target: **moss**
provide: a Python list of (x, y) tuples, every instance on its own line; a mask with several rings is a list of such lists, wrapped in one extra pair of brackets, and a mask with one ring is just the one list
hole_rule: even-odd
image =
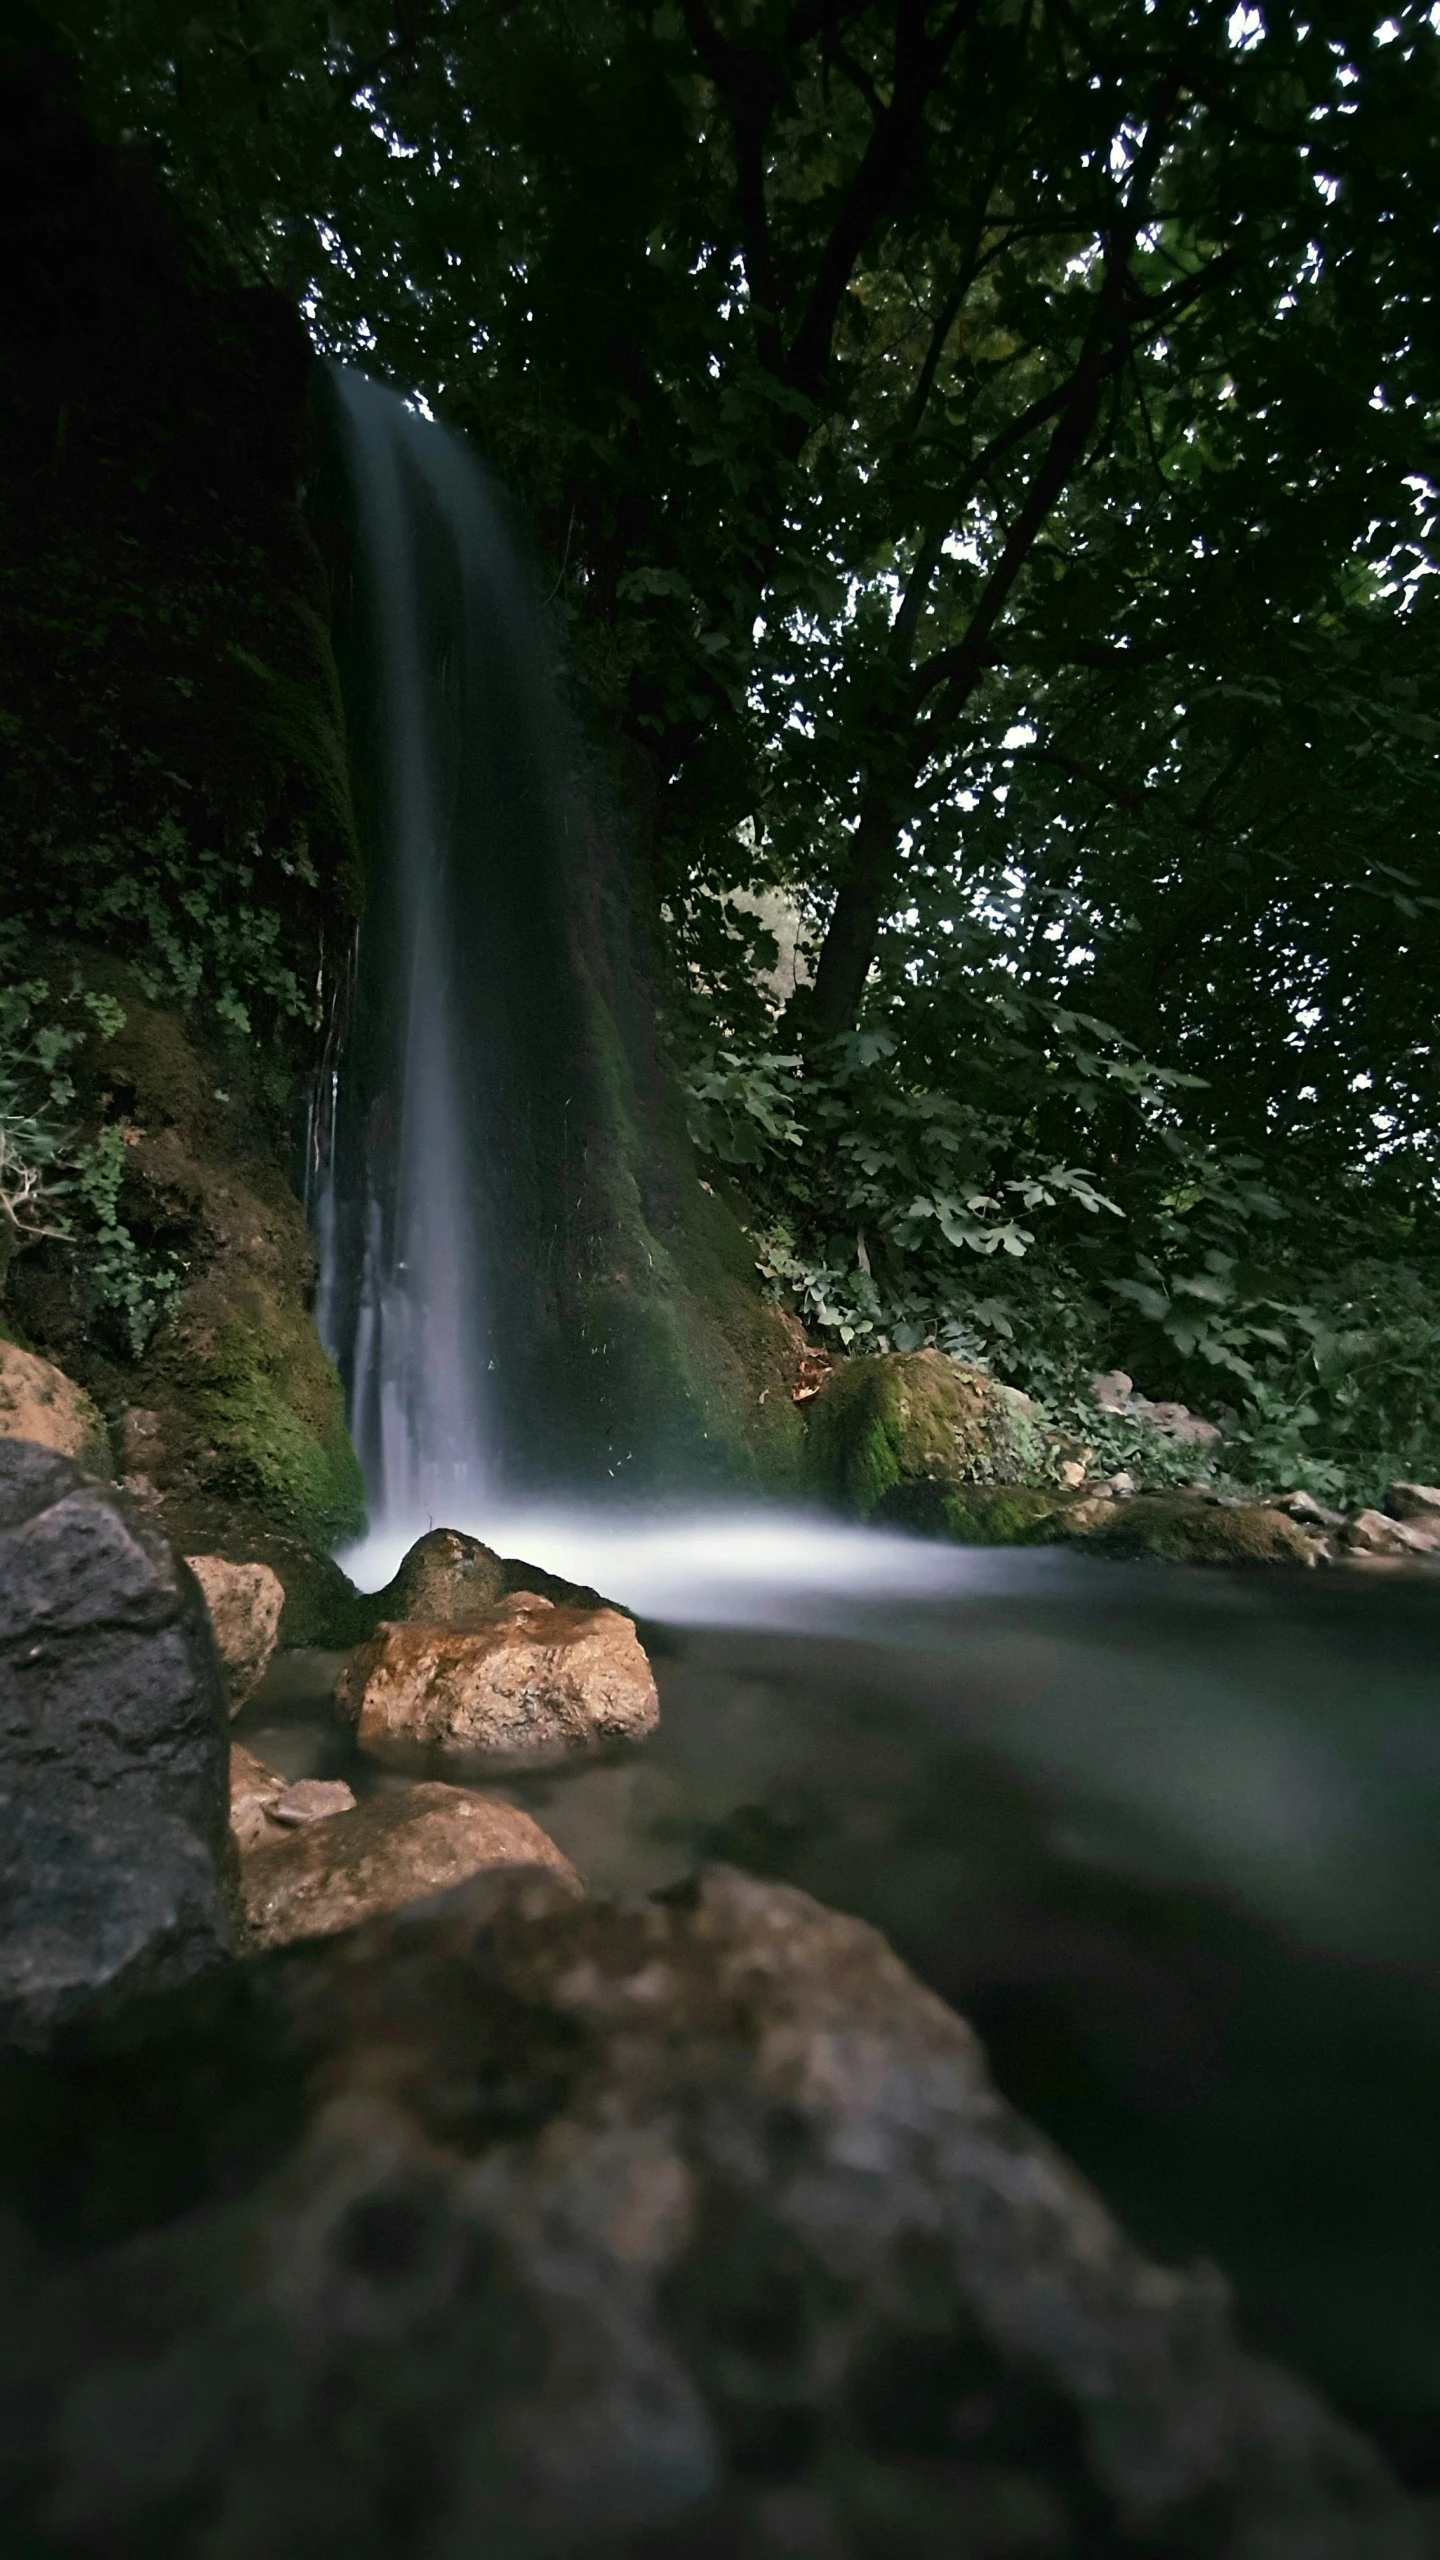
[(1083, 1502), (1068, 1513), (1066, 1534), (1083, 1542), (1086, 1550), (1124, 1560), (1144, 1559), (1190, 1565), (1314, 1564), (1314, 1550), (1301, 1529), (1284, 1514), (1258, 1503), (1218, 1504), (1189, 1494), (1140, 1495), (1121, 1502)]
[(1064, 1534), (1065, 1516), (1072, 1499), (1057, 1488), (1044, 1486), (968, 1484), (960, 1487), (929, 1481), (896, 1484), (877, 1506), (873, 1518), (920, 1535), (966, 1544), (1003, 1545), (1047, 1542)]
[(799, 1358), (791, 1327), (760, 1292), (753, 1250), (732, 1208), (699, 1181), (673, 1080), (647, 1049), (647, 1026), (631, 1018), (627, 1041), (619, 1017), (639, 1012), (614, 988), (601, 988), (585, 975), (594, 1080), (593, 1133), (589, 1154), (581, 1268), (563, 1293), (563, 1333), (552, 1364), (575, 1453), (630, 1482), (798, 1489), (803, 1479), (804, 1429), (791, 1398)]
[(1022, 1482), (1043, 1464), (1046, 1444), (1026, 1399), (976, 1370), (929, 1350), (909, 1354), (863, 1355), (847, 1362), (833, 1374), (811, 1406), (808, 1429), (808, 1472), (816, 1490), (861, 1518), (869, 1517), (904, 1485), (947, 1486)]
[(894, 1484), (877, 1505), (874, 1517), (912, 1532), (961, 1544), (990, 1545), (1068, 1544), (1116, 1561), (1149, 1560), (1177, 1565), (1248, 1566), (1259, 1564), (1311, 1565), (1315, 1560), (1312, 1544), (1287, 1516), (1258, 1503), (1220, 1504), (1186, 1492), (1136, 1496), (1124, 1501), (1036, 1485), (951, 1485), (930, 1480)]
[(295, 1529), (311, 1546), (324, 1547), (363, 1531), (366, 1515), (362, 1474), (346, 1429), (340, 1382), (307, 1320), (256, 1295), (247, 1312), (227, 1322), (193, 1389), (193, 1410), (213, 1448), (212, 1483), (233, 1491), (275, 1525)]

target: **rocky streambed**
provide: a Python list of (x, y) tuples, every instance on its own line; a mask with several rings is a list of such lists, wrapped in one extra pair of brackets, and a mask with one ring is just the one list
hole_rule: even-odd
[(629, 1785), (656, 1749), (656, 1687), (632, 1621), (587, 1592), (441, 1532), (412, 1553), (363, 1638), (326, 1664), (345, 1776), (271, 1768), (256, 1749), (280, 1674), (256, 1669), (276, 1594), (208, 1573), (209, 1604), (144, 1510), (48, 1450), (0, 1445), (4, 1793), (4, 2312), (0, 2319), (0, 2498), (26, 2554), (427, 2554), (977, 2555), (1186, 2552), (1271, 2560), (1420, 2560), (1428, 2519), (1363, 2435), (1244, 2341), (1220, 2277), (1159, 2264), (1127, 2240), (1092, 2188), (995, 2090), (974, 2032), (862, 1921), (677, 1842), (663, 1892), (595, 1891), (546, 1808)]

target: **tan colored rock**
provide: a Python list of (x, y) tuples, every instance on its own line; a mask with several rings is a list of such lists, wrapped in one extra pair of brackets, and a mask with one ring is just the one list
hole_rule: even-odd
[(1434, 1554), (1437, 1548), (1437, 1538), (1417, 1525), (1392, 1518), (1377, 1510), (1367, 1509), (1360, 1512), (1343, 1533), (1345, 1546), (1359, 1555), (1400, 1559), (1421, 1557)]
[(258, 1685), (274, 1651), (285, 1598), (284, 1587), (275, 1572), (263, 1563), (235, 1563), (214, 1554), (186, 1557), (204, 1593), (217, 1645), (225, 1668), (231, 1715), (236, 1714)]
[(90, 1472), (109, 1477), (112, 1472), (111, 1453), (103, 1419), (90, 1397), (59, 1368), (13, 1343), (0, 1340), (0, 1437), (27, 1441), (68, 1456)]
[(573, 1866), (529, 1814), (501, 1800), (434, 1781), (389, 1793), (253, 1845), (242, 1861), (241, 1886), (249, 1940), (256, 1949), (337, 1933), (371, 1917), (456, 1885), (483, 1870), (540, 1869), (577, 1896), (583, 1888)]
[(270, 1806), (285, 1790), (286, 1780), (240, 1745), (230, 1746), (230, 1829), (243, 1855), (265, 1838), (279, 1836), (268, 1820)]
[(1394, 1517), (1422, 1530), (1432, 1530), (1440, 1538), (1440, 1487), (1404, 1481), (1390, 1485), (1385, 1496), (1385, 1509)]
[(521, 1592), (488, 1613), (485, 1622), (459, 1628), (412, 1622), (382, 1624), (346, 1665), (335, 1688), (339, 1710), (355, 1724), (361, 1749), (394, 1765), (415, 1765), (417, 1757), (452, 1768), (540, 1769), (642, 1737), (655, 1728), (659, 1712), (655, 1681), (632, 1622), (617, 1611), (558, 1608), (537, 1594)]
[(357, 1799), (344, 1781), (310, 1779), (291, 1782), (239, 1745), (230, 1746), (230, 1827), (243, 1856), (266, 1840), (282, 1839), (289, 1830), (352, 1810)]

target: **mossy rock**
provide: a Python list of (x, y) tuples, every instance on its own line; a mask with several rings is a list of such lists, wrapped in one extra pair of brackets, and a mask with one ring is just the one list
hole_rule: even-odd
[(1177, 1565), (1248, 1566), (1259, 1564), (1314, 1565), (1315, 1546), (1289, 1517), (1260, 1503), (1220, 1503), (1183, 1492), (1144, 1494), (1121, 1500), (1041, 1485), (947, 1485), (936, 1482), (911, 1482), (894, 1486), (875, 1507), (874, 1519), (921, 1535), (965, 1545), (1014, 1545), (1065, 1544), (1116, 1561), (1150, 1560)]
[(373, 1594), (356, 1596), (358, 1608), (367, 1616), (366, 1635), (381, 1622), (416, 1620), (454, 1626), (483, 1622), (499, 1603), (517, 1591), (534, 1592), (560, 1606), (585, 1609), (613, 1606), (589, 1586), (579, 1586), (521, 1559), (503, 1557), (480, 1541), (447, 1527), (430, 1531), (410, 1547), (389, 1584)]
[(173, 1010), (149, 1002), (134, 970), (105, 953), (75, 945), (65, 963), (86, 989), (113, 999), (124, 1019), (106, 1039), (93, 1035), (76, 1061), (77, 1116), (86, 1127), (121, 1121), (128, 1139), (123, 1213), (139, 1235), (176, 1255), (185, 1275), (182, 1293), (139, 1359), (127, 1359), (76, 1312), (84, 1303), (61, 1243), (17, 1259), (9, 1287), (27, 1334), (85, 1388), (111, 1424), (122, 1473), (158, 1504), (163, 1524), (185, 1551), (238, 1555), (236, 1539), (279, 1534), (318, 1552), (365, 1529), (364, 1482), (346, 1426), (341, 1385), (316, 1333), (310, 1309), (316, 1258), (301, 1204), (280, 1166), (273, 1132), (245, 1084), (245, 1058), (215, 1050), (201, 1031)]
[(933, 1481), (911, 1481), (895, 1485), (874, 1508), (873, 1520), (923, 1536), (960, 1544), (1001, 1545), (1048, 1543), (1065, 1534), (1065, 1516), (1077, 1498), (1054, 1486), (1010, 1484), (967, 1484), (958, 1487)]
[(1121, 1560), (1149, 1559), (1172, 1564), (1229, 1566), (1276, 1565), (1315, 1565), (1316, 1546), (1288, 1516), (1261, 1503), (1219, 1503), (1182, 1492), (1138, 1495), (1122, 1501), (1082, 1501), (1061, 1514), (1061, 1533), (1091, 1552)]
[(866, 1519), (903, 1486), (947, 1487), (996, 1484), (1020, 1486), (1045, 1463), (1045, 1439), (1028, 1399), (983, 1373), (932, 1349), (912, 1353), (857, 1356), (835, 1371), (808, 1410), (808, 1470), (812, 1483), (827, 1499)]
[(212, 1483), (230, 1490), (277, 1527), (291, 1528), (311, 1546), (322, 1549), (364, 1530), (366, 1515), (363, 1476), (346, 1427), (340, 1383), (304, 1312), (263, 1298), (258, 1291), (221, 1328), (215, 1348), (196, 1378), (191, 1408), (213, 1448)]

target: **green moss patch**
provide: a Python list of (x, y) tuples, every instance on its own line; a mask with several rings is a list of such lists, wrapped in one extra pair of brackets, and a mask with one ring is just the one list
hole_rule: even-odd
[(856, 1357), (837, 1369), (811, 1406), (808, 1430), (808, 1472), (815, 1489), (850, 1512), (867, 1519), (902, 1486), (1019, 1485), (1043, 1465), (1046, 1445), (1026, 1399), (977, 1370), (963, 1366), (936, 1350)]
[(292, 1528), (312, 1546), (323, 1547), (364, 1530), (365, 1504), (361, 1471), (346, 1429), (340, 1383), (311, 1326), (291, 1310), (255, 1303), (251, 1313), (230, 1319), (196, 1383), (192, 1407), (214, 1451), (212, 1481), (233, 1491), (276, 1526)]

